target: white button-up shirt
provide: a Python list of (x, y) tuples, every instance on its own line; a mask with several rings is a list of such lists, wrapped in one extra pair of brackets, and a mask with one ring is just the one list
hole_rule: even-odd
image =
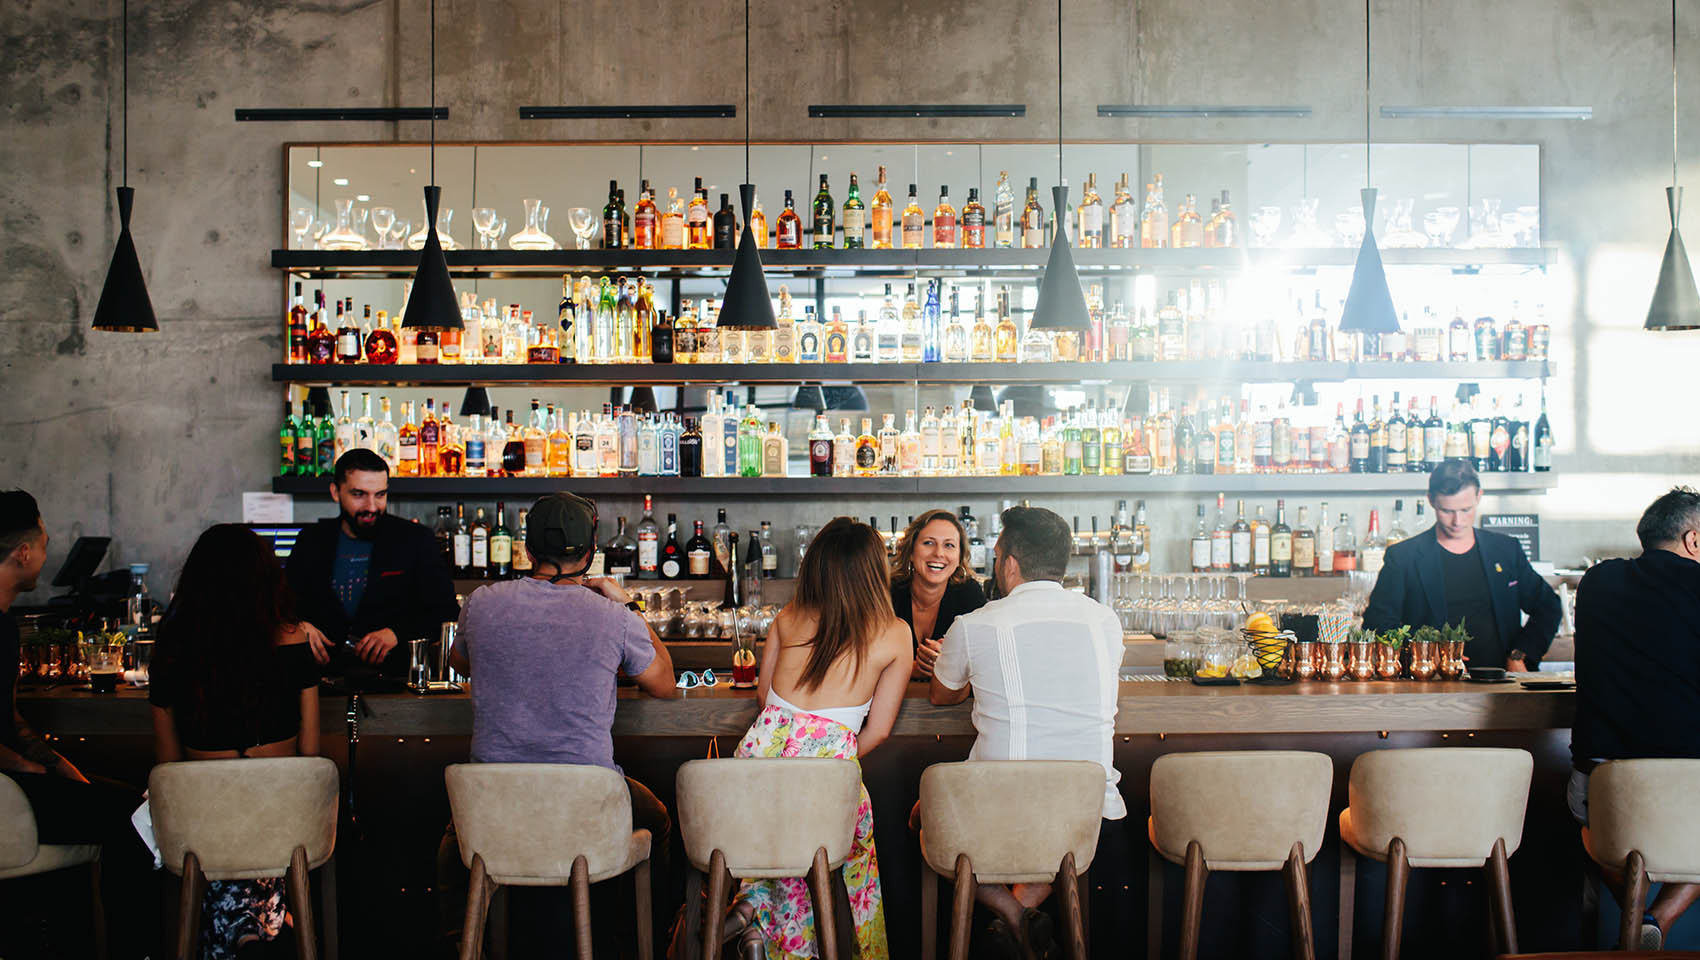
[(1063, 589), (1057, 581), (1024, 582), (1007, 595), (957, 619), (944, 637), (933, 677), (952, 691), (971, 683), (974, 692), (972, 716), (977, 735), (969, 760), (1065, 759), (1099, 762), (1105, 770), (1104, 819), (1121, 819), (1127, 811), (1117, 788), (1120, 775), (1114, 767), (1112, 749), (1122, 655), (1122, 632), (1119, 620), (1111, 609), (1089, 598)]

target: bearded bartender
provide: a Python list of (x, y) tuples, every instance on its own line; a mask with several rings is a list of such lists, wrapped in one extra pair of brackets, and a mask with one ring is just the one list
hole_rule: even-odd
[(337, 459), (329, 492), (339, 506), (339, 515), (303, 528), (286, 564), (286, 576), (294, 592), (313, 657), (322, 665), (331, 664), (333, 657), (375, 667), (386, 677), (404, 678), (408, 663), (405, 641), (439, 636), (441, 624), (459, 617), (452, 576), (430, 530), (412, 521), (386, 514), (389, 478), (387, 463), (370, 449), (353, 449)]

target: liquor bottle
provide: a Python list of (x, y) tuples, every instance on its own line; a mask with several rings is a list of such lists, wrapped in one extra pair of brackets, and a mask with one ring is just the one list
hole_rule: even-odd
[(1269, 555), (1268, 574), (1277, 577), (1289, 577), (1293, 576), (1294, 544), (1294, 535), (1292, 529), (1286, 523), (1284, 499), (1278, 499), (1276, 507), (1276, 520), (1274, 526), (1269, 530), (1268, 545)]
[(918, 249), (924, 247), (924, 212), (919, 204), (916, 184), (910, 184), (907, 203), (901, 214), (901, 222), (902, 244), (904, 249)]
[(1371, 438), (1371, 431), (1364, 419), (1364, 405), (1361, 395), (1357, 401), (1355, 418), (1349, 432), (1349, 471), (1353, 473), (1365, 473), (1369, 471)]
[(623, 576), (629, 578), (635, 575), (638, 559), (638, 544), (627, 532), (627, 519), (622, 516), (617, 518), (617, 526), (616, 533), (604, 547), (605, 572), (610, 576)]
[(1164, 197), (1161, 174), (1157, 174), (1147, 186), (1147, 193), (1141, 216), (1140, 235), (1142, 248), (1162, 248), (1168, 246), (1171, 242), (1169, 218)]
[(922, 446), (921, 435), (918, 429), (914, 409), (907, 409), (905, 416), (905, 426), (897, 438), (897, 473), (902, 476), (911, 477), (922, 475)]
[(894, 363), (900, 359), (902, 328), (898, 318), (898, 310), (892, 295), (892, 284), (886, 284), (884, 288), (884, 297), (878, 315), (875, 340), (876, 346), (875, 357), (878, 363)]
[(1298, 512), (1297, 523), (1292, 536), (1292, 575), (1302, 577), (1314, 576), (1317, 558), (1315, 535), (1307, 523), (1307, 507), (1300, 506)]
[(659, 526), (653, 516), (653, 499), (651, 494), (644, 494), (643, 514), (636, 528), (636, 558), (638, 577), (645, 579), (653, 579), (657, 576), (659, 552)]
[(970, 187), (966, 203), (962, 209), (960, 221), (961, 246), (966, 249), (983, 249), (986, 245), (986, 210), (979, 198), (978, 188)]
[(1499, 397), (1495, 397), (1492, 404), (1492, 414), (1489, 423), (1489, 469), (1495, 472), (1508, 472), (1508, 456), (1511, 445), (1511, 423), (1501, 410)]
[(1077, 210), (1078, 225), (1076, 245), (1082, 248), (1100, 248), (1104, 246), (1104, 206), (1096, 186), (1096, 173), (1088, 173), (1080, 204)]
[(386, 311), (380, 310), (374, 323), (364, 337), (365, 358), (368, 363), (388, 365), (395, 364), (398, 360), (398, 339), (395, 332), (390, 327)]
[(771, 522), (763, 519), (760, 524), (759, 535), (756, 541), (759, 546), (760, 579), (775, 579), (778, 575), (778, 552), (773, 542)]
[(840, 420), (840, 429), (832, 436), (831, 469), (831, 477), (849, 477), (855, 474), (856, 446), (856, 438), (850, 431), (849, 418), (843, 416)]
[(725, 508), (717, 508), (717, 522), (709, 534), (710, 544), (713, 551), (713, 566), (711, 572), (714, 577), (725, 576), (734, 570), (736, 564), (732, 561), (736, 556), (735, 547), (736, 535), (727, 521), (727, 514)]
[(1014, 362), (1018, 361), (1020, 337), (1017, 327), (1010, 314), (1009, 301), (1009, 291), (1006, 285), (1000, 292), (997, 304), (998, 321), (994, 329), (995, 358), (996, 362)]
[(675, 514), (669, 513), (667, 521), (667, 537), (659, 552), (658, 572), (662, 579), (671, 580), (680, 579), (684, 572), (685, 554), (677, 536), (677, 519)]
[(839, 311), (836, 307), (832, 319), (824, 333), (823, 360), (828, 363), (847, 363), (850, 343), (850, 332)]
[(1386, 549), (1388, 545), (1380, 533), (1378, 510), (1371, 509), (1367, 534), (1362, 544), (1358, 559), (1358, 568), (1367, 573), (1378, 573), (1383, 567)]
[(776, 422), (768, 422), (767, 432), (761, 439), (761, 475), (765, 477), (784, 477), (787, 473), (787, 446), (785, 438), (780, 432), (780, 425)]
[(814, 427), (809, 436), (810, 477), (829, 477), (833, 475), (833, 434), (828, 426), (825, 414), (817, 414)]
[(704, 525), (702, 519), (693, 520), (694, 528), (693, 536), (685, 544), (684, 551), (688, 574), (691, 579), (706, 579), (710, 576), (713, 553), (710, 541), (704, 534)]
[(488, 555), (490, 576), (495, 579), (505, 580), (513, 578), (513, 552), (514, 548), (513, 535), (505, 523), (505, 503), (498, 501), (496, 508), (495, 525), (489, 534)]
[(1171, 227), (1171, 246), (1178, 248), (1196, 248), (1203, 246), (1203, 227), (1202, 220), (1196, 209), (1196, 197), (1192, 194), (1186, 194)]
[(879, 442), (873, 433), (872, 417), (863, 417), (861, 421), (861, 433), (856, 437), (854, 455), (855, 475), (862, 477), (874, 476), (878, 474), (880, 467)]
[[(745, 603), (745, 583), (743, 565), (738, 557), (738, 534), (727, 529), (725, 542), (727, 554), (723, 564), (726, 577), (726, 583), (722, 603), (722, 609), (736, 610)], [(718, 541), (715, 548), (720, 549)]]
[(1382, 420), (1379, 396), (1373, 397), (1371, 420), (1368, 425), (1369, 438), (1367, 472), (1372, 473), (1389, 473), (1389, 442), (1387, 424)]
[(1130, 192), (1128, 174), (1124, 172), (1116, 185), (1116, 191), (1109, 212), (1110, 230), (1109, 245), (1120, 250), (1139, 246), (1139, 216)]
[(940, 187), (939, 202), (933, 214), (933, 247), (938, 248), (954, 248), (958, 247), (957, 214), (948, 197), (948, 184)]
[(668, 208), (660, 217), (659, 249), (676, 250), (685, 248), (686, 240), (685, 217), (682, 202), (678, 196), (677, 188), (670, 186)]
[(1212, 570), (1213, 541), (1209, 530), (1206, 525), (1205, 506), (1201, 504), (1197, 507), (1197, 518), (1195, 531), (1191, 540), (1191, 567), (1193, 573), (1206, 573)]
[[(1327, 471), (1337, 473), (1348, 472), (1351, 468), (1352, 438), (1344, 420), (1343, 403), (1337, 403), (1336, 416), (1327, 434)], [(1364, 447), (1367, 463), (1367, 441)]]
[(1347, 512), (1341, 512), (1339, 523), (1334, 529), (1333, 552), (1333, 571), (1337, 574), (1344, 574), (1358, 569), (1358, 539)]
[(921, 307), (916, 295), (915, 284), (910, 284), (907, 288), (905, 298), (900, 310), (899, 359), (903, 362), (920, 362), (922, 358), (924, 335), (921, 319)]
[(738, 427), (737, 448), (737, 475), (746, 478), (756, 478), (762, 476), (762, 422), (754, 404), (749, 404)]
[(1122, 433), (1122, 419), (1119, 409), (1112, 404), (1108, 406), (1102, 419), (1101, 436), (1103, 449), (1102, 462), (1102, 474), (1107, 475), (1121, 475), (1125, 473), (1125, 449)]
[(288, 335), (288, 354), (290, 363), (308, 363), (307, 349), (308, 327), (308, 313), (304, 302), (301, 282), (294, 282), (294, 298), (286, 319)]
[[(996, 248), (1005, 249), (1014, 246), (1016, 236), (1014, 201), (1007, 171), (1000, 171), (998, 180), (995, 187), (992, 218), (993, 244)], [(971, 189), (970, 202), (975, 198)]]
[(686, 418), (678, 440), (678, 453), (679, 475), (685, 477), (699, 477), (703, 475), (704, 460), (703, 435), (696, 418)]
[(433, 402), (428, 398), (424, 402), (425, 410), (418, 432), (418, 476), (437, 476), (439, 471), (440, 427), (434, 413)]
[[(307, 359), (310, 364), (321, 365), (333, 363), (335, 359), (337, 343), (336, 333), (329, 327), (323, 291), (315, 291), (315, 309), (312, 316), (312, 325), (307, 335), (306, 345)], [(435, 362), (435, 354), (429, 362)]]
[(534, 569), (532, 559), (527, 547), (528, 529), (528, 509), (520, 508), (517, 528), (511, 544), (511, 576), (517, 579), (529, 577)]
[(801, 247), (801, 218), (795, 213), (792, 191), (786, 189), (784, 197), (784, 207), (776, 221), (775, 236), (775, 248), (780, 249), (797, 249)]
[(950, 318), (944, 329), (944, 339), (942, 358), (944, 362), (958, 363), (968, 361), (970, 357), (969, 331), (960, 314), (959, 299), (959, 287), (952, 286), (951, 290), (950, 307)]
[(1508, 421), (1509, 441), (1505, 454), (1505, 471), (1510, 472), (1523, 472), (1529, 470), (1532, 438), (1530, 426), (1524, 406), (1524, 398), (1520, 393)]
[(660, 429), (653, 415), (646, 414), (638, 420), (637, 439), (637, 476), (658, 476), (660, 472)]
[(738, 241), (738, 226), (737, 215), (729, 201), (729, 193), (720, 194), (721, 205), (712, 218), (713, 240), (713, 249), (734, 249)]
[(1259, 576), (1269, 576), (1271, 571), (1271, 528), (1264, 512), (1264, 508), (1260, 503), (1251, 522), (1252, 552), (1252, 572)]
[(1253, 530), (1246, 517), (1244, 500), (1240, 499), (1238, 503), (1237, 519), (1230, 529), (1230, 567), (1235, 572), (1251, 572), (1253, 568)]
[(611, 179), (608, 198), (602, 213), (603, 228), (602, 235), (602, 248), (607, 249), (622, 249), (626, 246), (624, 232), (624, 219), (618, 203), (618, 191), (617, 181)]
[[(1410, 463), (1409, 456), (1410, 426), (1401, 414), (1400, 405), (1400, 394), (1395, 391), (1385, 427), (1386, 437), (1386, 471), (1390, 473), (1406, 473)], [(1412, 397), (1412, 408), (1414, 413), (1415, 398)]]
[(1533, 470), (1537, 472), (1546, 472), (1551, 471), (1554, 440), (1547, 412), (1547, 397), (1544, 383), (1541, 392), (1541, 411), (1533, 430), (1533, 449), (1532, 462)]
[(692, 196), (685, 213), (685, 227), (686, 249), (712, 249), (712, 219), (707, 200), (707, 193), (703, 186), (701, 177), (696, 177)]
[(1330, 524), (1327, 502), (1322, 502), (1315, 536), (1316, 572), (1317, 576), (1332, 576), (1337, 570), (1334, 562), (1335, 542), (1334, 527)]
[(829, 190), (827, 173), (820, 174), (819, 188), (813, 202), (812, 213), (813, 247), (817, 249), (832, 249), (835, 245), (835, 206)]
[[(1226, 519), (1224, 494), (1218, 493), (1217, 510), (1215, 527), (1211, 530), (1211, 569), (1218, 572), (1227, 572), (1233, 568), (1233, 534)], [(1247, 555), (1249, 560), (1249, 541)]]
[(768, 244), (768, 223), (767, 218), (758, 196), (754, 198), (748, 223), (756, 248), (766, 248)]
[(292, 410), (292, 404), (287, 398), (284, 402), (284, 414), (279, 433), (280, 448), (281, 446), (278, 476), (296, 476), (297, 440), (297, 422), (300, 416)]
[(659, 247), (660, 233), (660, 220), (657, 208), (654, 202), (650, 181), (642, 180), (640, 188), (639, 200), (633, 211), (633, 225), (632, 244), (635, 249), (655, 249)]
[(1431, 395), (1429, 407), (1429, 416), (1423, 424), (1423, 472), (1433, 472), (1446, 458), (1446, 449), (1449, 431), (1446, 424), (1439, 415), (1437, 397)]
[(1020, 246), (1025, 249), (1036, 249), (1044, 247), (1044, 210), (1039, 201), (1038, 192), (1037, 177), (1032, 177), (1027, 188), (1026, 201), (1020, 216)]
[(878, 168), (877, 187), (872, 206), (871, 217), (871, 246), (875, 249), (893, 249), (893, 202), (887, 187), (886, 169), (883, 165)]
[(868, 323), (865, 311), (859, 311), (857, 322), (853, 325), (848, 325), (843, 321), (841, 308), (834, 306), (833, 322), (840, 329), (849, 331), (848, 361), (856, 363), (871, 363), (876, 361), (876, 335), (874, 327)]
[(943, 329), (941, 321), (941, 307), (939, 281), (929, 279), (925, 298), (920, 307), (920, 331), (921, 339), (919, 359), (924, 362), (938, 362), (942, 359), (943, 341)]
[(540, 405), (538, 399), (532, 399), (530, 415), (521, 432), (524, 459), (520, 476), (535, 477), (546, 476), (548, 472), (547, 443), (547, 433), (543, 425), (543, 417), (539, 409)]
[(1513, 300), (1512, 313), (1503, 330), (1500, 357), (1507, 361), (1522, 361), (1528, 359), (1529, 335), (1528, 330), (1518, 317), (1519, 303)]
[(847, 195), (842, 207), (842, 222), (843, 246), (847, 249), (859, 249), (865, 247), (866, 219), (866, 209), (860, 195), (859, 185), (856, 174), (852, 173), (850, 177)]
[(345, 313), (344, 301), (338, 300), (336, 308), (335, 353), (334, 360), (338, 364), (360, 363), (362, 343), (360, 332), (351, 309)]
[(469, 530), (470, 564), (470, 577), (476, 579), (489, 579), (491, 574), (490, 567), (490, 528), (486, 520), (484, 508), (480, 507), (476, 510), (475, 518)]
[(1384, 538), (1384, 548), (1389, 548), (1410, 537), (1404, 526), (1404, 499), (1396, 499), (1395, 501), (1391, 524)]
[(468, 578), (472, 576), (471, 530), (466, 521), (463, 502), (455, 505), (455, 524), (451, 535), (453, 568), (458, 578)]
[(886, 412), (882, 417), (882, 425), (876, 436), (878, 460), (878, 474), (888, 476), (895, 476), (898, 472), (898, 432), (894, 424), (895, 414)]
[(638, 475), (638, 436), (639, 430), (638, 417), (629, 405), (622, 405), (616, 417), (616, 430), (618, 441), (618, 476), (631, 477)]
[(1102, 476), (1102, 440), (1095, 400), (1090, 400), (1087, 409), (1081, 416), (1081, 474), (1091, 476)]
[(1454, 317), (1448, 326), (1447, 347), (1447, 356), (1452, 363), (1468, 362), (1475, 359), (1475, 344), (1473, 332), (1469, 324), (1463, 317), (1459, 308), (1454, 306)]

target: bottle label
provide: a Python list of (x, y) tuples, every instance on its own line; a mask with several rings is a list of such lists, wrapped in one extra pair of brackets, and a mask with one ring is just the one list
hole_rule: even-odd
[(710, 551), (700, 547), (690, 551), (688, 555), (689, 573), (695, 577), (706, 577), (710, 569)]
[(1215, 567), (1226, 568), (1231, 565), (1233, 555), (1231, 537), (1217, 537), (1213, 536), (1211, 540), (1211, 564)]
[(474, 537), (471, 542), (471, 565), (475, 568), (486, 568), (489, 564), (489, 544), (487, 539), (483, 537)]
[(1384, 564), (1384, 550), (1380, 548), (1366, 548), (1361, 553), (1361, 569), (1365, 572), (1375, 573), (1380, 571)]
[(680, 563), (677, 557), (670, 556), (662, 562), (660, 567), (662, 575), (666, 578), (671, 579), (678, 578), (680, 571)]
[(846, 242), (853, 240), (859, 242), (863, 239), (863, 235), (865, 223), (865, 209), (848, 207), (843, 210), (843, 231)]
[(1273, 533), (1269, 540), (1269, 561), (1280, 564), (1289, 564), (1293, 559), (1293, 539), (1290, 533)]
[(1249, 531), (1231, 533), (1231, 560), (1234, 566), (1245, 566), (1250, 564), (1252, 560), (1252, 537)]
[(638, 541), (638, 565), (641, 570), (651, 571), (656, 568), (658, 556), (658, 543), (656, 534), (646, 531), (640, 534)]
[(471, 566), (471, 539), (468, 534), (458, 533), (453, 536), (453, 547), (454, 563), (456, 567), (463, 568)]
[(1253, 537), (1253, 549), (1252, 553), (1253, 565), (1260, 568), (1266, 568), (1270, 565), (1272, 548), (1270, 539), (1266, 536)]
[(1367, 459), (1369, 455), (1370, 439), (1366, 432), (1352, 435), (1350, 442), (1350, 458), (1360, 460)]
[(513, 549), (512, 538), (508, 536), (493, 536), (489, 542), (489, 558), (491, 563), (497, 565), (506, 565), (511, 563), (513, 558)]
[(761, 562), (761, 569), (764, 571), (777, 571), (777, 552), (763, 552)]
[(1316, 559), (1314, 539), (1309, 538), (1293, 538), (1292, 543), (1292, 564), (1297, 569), (1310, 570), (1314, 568)]
[(1212, 562), (1212, 541), (1201, 537), (1192, 540), (1191, 559), (1192, 567), (1196, 570), (1210, 569)]

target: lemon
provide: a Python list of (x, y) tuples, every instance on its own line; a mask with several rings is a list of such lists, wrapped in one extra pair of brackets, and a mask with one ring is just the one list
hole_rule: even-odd
[(1272, 618), (1268, 613), (1259, 612), (1251, 615), (1245, 623), (1245, 630), (1258, 633), (1276, 633), (1276, 628)]

